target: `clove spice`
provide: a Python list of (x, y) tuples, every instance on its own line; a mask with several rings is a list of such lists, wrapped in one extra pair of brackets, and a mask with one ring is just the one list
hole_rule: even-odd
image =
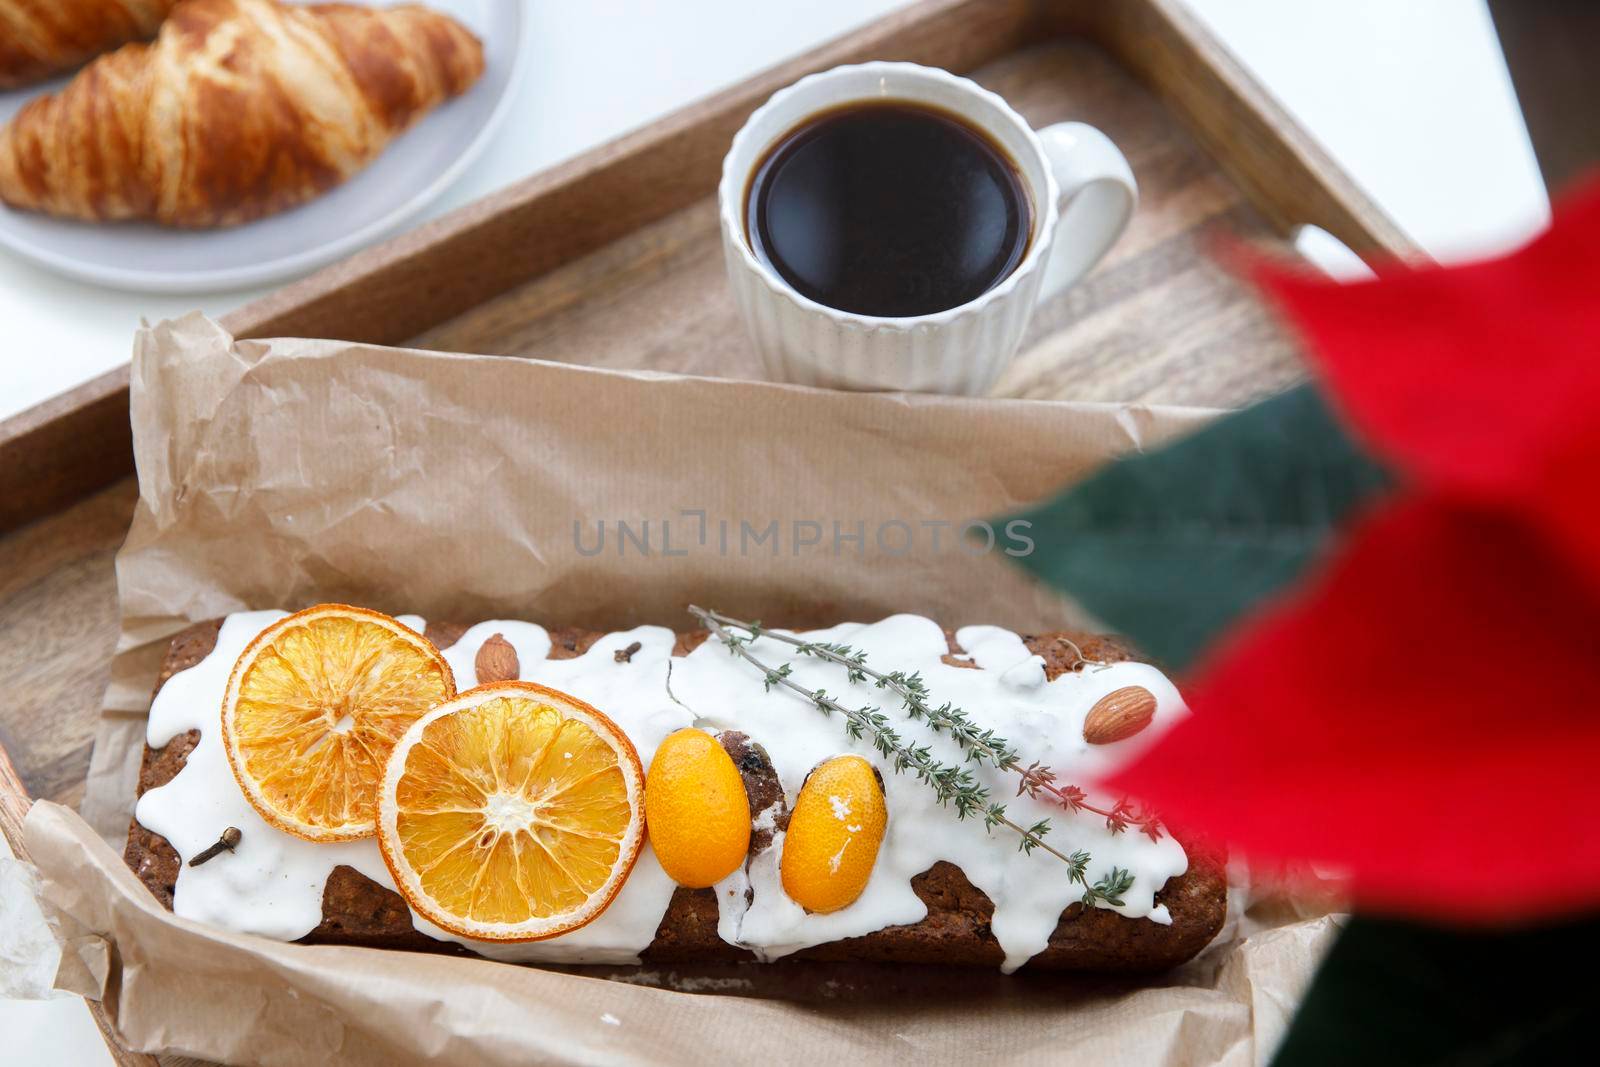
[(614, 661), (618, 663), (626, 663), (631, 662), (631, 656), (642, 648), (642, 643), (638, 641), (634, 641), (626, 648), (614, 651)]
[(218, 841), (194, 856), (189, 862), (189, 866), (196, 867), (209, 861), (225, 851), (232, 852), (241, 840), (242, 834), (238, 828), (229, 826), (223, 831)]

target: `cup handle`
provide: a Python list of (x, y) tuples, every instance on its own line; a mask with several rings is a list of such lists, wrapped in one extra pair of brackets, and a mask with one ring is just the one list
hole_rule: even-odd
[(1137, 184), (1127, 160), (1118, 148), (1100, 130), (1080, 122), (1064, 122), (1036, 131), (1060, 188), (1059, 214), (1052, 251), (1040, 286), (1039, 301), (1045, 301), (1080, 279), (1109, 249), (1125, 229), (1138, 202)]

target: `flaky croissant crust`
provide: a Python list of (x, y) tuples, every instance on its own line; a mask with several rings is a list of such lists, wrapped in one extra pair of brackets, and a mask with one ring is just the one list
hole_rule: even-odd
[(189, 0), (175, 8), (152, 45), (131, 44), (88, 65), (61, 93), (30, 102), (0, 134), (0, 199), (16, 207), (82, 220), (151, 220), (177, 227), (215, 227), (243, 223), (304, 203), (345, 180), (372, 161), (395, 136), (432, 108), (472, 87), (483, 71), (482, 44), (456, 21), (417, 5), (378, 9), (339, 3), (300, 7), (268, 0)]
[(27, 85), (76, 67), (102, 53), (126, 43), (151, 38), (178, 0), (0, 0), (0, 91)]

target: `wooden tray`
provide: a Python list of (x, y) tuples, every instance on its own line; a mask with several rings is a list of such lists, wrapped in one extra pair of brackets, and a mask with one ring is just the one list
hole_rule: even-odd
[[(1074, 117), (1104, 128), (1128, 154), (1144, 199), (1130, 232), (1094, 276), (1036, 318), (1030, 350), (996, 387), (996, 395), (1237, 403), (1283, 383), (1294, 373), (1291, 357), (1258, 311), (1204, 259), (1204, 237), (1211, 230), (1256, 235), (1314, 222), (1359, 251), (1414, 255), (1415, 248), (1175, 0), (927, 0), (670, 117), (343, 262), (226, 317), (237, 336), (313, 336), (730, 375), (754, 369), (723, 280), (713, 196), (722, 156), (737, 126), (773, 91), (811, 71), (865, 59), (904, 59), (966, 72), (1002, 94), (1036, 125)], [(127, 370), (123, 367), (0, 425), (0, 531), (41, 518), (132, 472), (127, 422)]]
[[(927, 0), (654, 124), (336, 265), (225, 317), (236, 336), (312, 336), (730, 376), (754, 374), (755, 362), (724, 281), (714, 199), (721, 159), (737, 127), (769, 94), (809, 72), (868, 59), (908, 60), (966, 73), (1000, 93), (1037, 126), (1072, 117), (1103, 128), (1126, 153), (1141, 184), (1142, 205), (1127, 235), (1092, 276), (1038, 313), (1023, 353), (994, 389), (995, 395), (1235, 405), (1281, 387), (1300, 375), (1293, 350), (1261, 308), (1206, 257), (1209, 240), (1220, 233), (1263, 239), (1309, 222), (1329, 230), (1359, 252), (1413, 257), (1417, 250), (1181, 6), (1180, 0)], [(11, 838), (32, 794), (72, 804), (79, 799), (118, 623), (112, 563), (136, 499), (128, 424), (126, 367), (0, 425), (0, 532), (0, 613), (0, 678), (9, 697), (0, 707), (0, 828)], [(7, 749), (22, 773), (7, 781)]]

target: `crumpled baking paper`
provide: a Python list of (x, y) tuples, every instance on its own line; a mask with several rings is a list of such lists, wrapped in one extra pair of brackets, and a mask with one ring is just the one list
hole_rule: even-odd
[[(196, 314), (140, 332), (132, 371), (132, 413), (141, 502), (117, 567), (123, 626), (81, 816), (52, 803), (34, 805), (25, 837), (64, 946), (56, 986), (91, 986), (131, 1047), (244, 1064), (576, 1063), (762, 1061), (822, 1064), (909, 1057), (967, 1061), (1249, 1065), (1265, 1062), (1339, 921), (1334, 916), (1234, 892), (1229, 927), (1200, 958), (1168, 974), (1141, 979), (855, 965), (571, 969), (518, 967), (474, 959), (273, 942), (202, 927), (166, 913), (121, 862), (151, 689), (167, 637), (189, 623), (246, 608), (299, 607), (329, 598), (450, 620), (509, 617), (610, 629), (651, 622), (688, 630), (687, 602), (801, 627), (913, 610), (956, 626), (987, 621), (1026, 631), (1090, 622), (1004, 561), (1005, 537), (987, 552), (969, 522), (1039, 501), (1119, 453), (1151, 445), (1203, 423), (1212, 412), (1142, 406), (845, 394), (794, 387), (303, 340), (239, 341)], [(778, 550), (726, 547), (720, 531), (744, 523), (785, 533)], [(636, 539), (592, 553), (597, 530), (622, 522)], [(876, 535), (898, 523), (922, 535), (910, 552)], [(647, 522), (653, 552), (633, 550)]]

